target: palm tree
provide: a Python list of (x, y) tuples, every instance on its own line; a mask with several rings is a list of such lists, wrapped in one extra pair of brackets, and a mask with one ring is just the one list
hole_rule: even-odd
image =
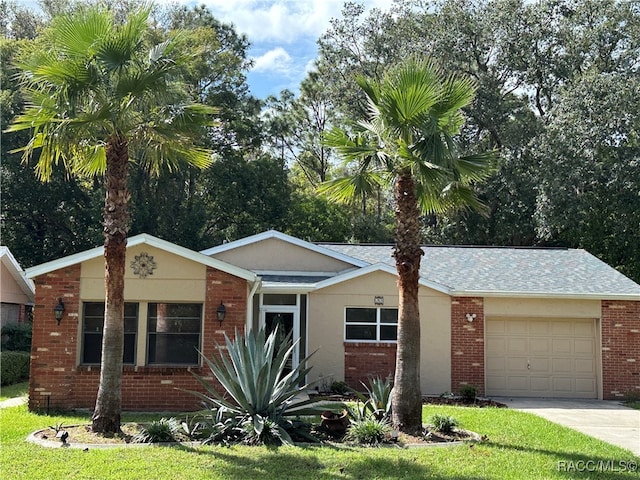
[(418, 297), (421, 259), (422, 255), (420, 213), (439, 213), (460, 206), (482, 209), (482, 205), (472, 190), (472, 183), (489, 176), (495, 156), (494, 152), (461, 156), (454, 136), (459, 133), (464, 121), (462, 109), (473, 101), (475, 90), (473, 83), (466, 78), (447, 75), (431, 62), (410, 59), (386, 72), (380, 83), (363, 77), (356, 80), (368, 99), (368, 117), (354, 126), (350, 132), (334, 128), (326, 137), (326, 144), (335, 148), (353, 173), (349, 176), (324, 183), (322, 190), (336, 200), (346, 201), (377, 186), (394, 185), (395, 241), (394, 256), (398, 274), (399, 306), (396, 367), (392, 400), (392, 420), (395, 426), (405, 431), (416, 431), (421, 428), (420, 353), (420, 318)]
[(204, 168), (212, 162), (211, 151), (194, 146), (194, 141), (204, 133), (203, 127), (212, 123), (213, 108), (188, 102), (180, 81), (181, 62), (187, 57), (178, 55), (176, 38), (172, 37), (150, 48), (145, 46), (150, 6), (131, 13), (124, 24), (117, 24), (110, 13), (96, 6), (54, 19), (44, 35), (43, 48), (32, 55), (21, 65), (24, 94), (28, 102), (24, 113), (16, 117), (8, 131), (31, 130), (31, 139), (22, 149), (25, 162), (39, 149), (35, 173), (43, 180), (49, 179), (55, 164), (61, 163), (69, 173), (82, 176), (104, 175), (106, 193), (103, 216), (106, 300), (99, 390), (92, 419), (94, 432), (113, 433), (120, 431), (122, 365), (124, 338), (124, 285), (126, 242), (130, 222), (127, 185), (129, 161), (133, 160), (157, 173), (187, 164)]

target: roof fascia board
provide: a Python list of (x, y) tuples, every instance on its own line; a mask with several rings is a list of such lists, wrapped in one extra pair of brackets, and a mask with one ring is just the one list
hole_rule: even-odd
[(599, 300), (619, 300), (640, 301), (640, 294), (591, 293), (567, 292), (568, 293), (546, 292), (532, 292), (510, 291), (452, 291), (449, 295), (459, 297), (469, 297), (518, 298), (556, 299), (576, 299)]
[(332, 277), (338, 274), (334, 271), (335, 272), (305, 271), (296, 271), (274, 270), (253, 270), (257, 275), (264, 276), (270, 275), (275, 276), (275, 275), (288, 276), (293, 276), (306, 277), (304, 276), (314, 277), (321, 276)]
[(368, 263), (352, 257), (312, 243), (280, 232), (275, 230), (271, 230), (204, 250), (199, 253), (209, 256), (214, 255), (263, 241), (267, 239), (277, 239), (289, 243), (325, 256), (345, 262), (358, 267), (366, 267)]
[(281, 282), (272, 282), (262, 281), (261, 285), (259, 289), (259, 293), (309, 293), (315, 289), (316, 284), (285, 283)]
[(2, 247), (1, 261), (6, 267), (11, 275), (25, 295), (33, 300), (35, 293), (35, 285), (33, 281), (25, 276), (25, 272), (10, 251), (8, 247)]
[[(148, 234), (141, 234), (127, 239), (127, 248), (142, 244), (146, 244), (193, 261), (199, 263), (215, 268), (245, 280), (255, 282), (259, 277), (252, 272), (216, 259), (207, 256), (164, 240), (159, 239)], [(26, 274), (28, 278), (33, 278), (46, 273), (99, 257), (104, 256), (104, 247), (100, 246), (92, 249), (49, 262), (27, 269)]]
[[(347, 272), (323, 281), (317, 283), (315, 289), (317, 290), (331, 286), (375, 272), (381, 271), (397, 277), (397, 273), (396, 269), (385, 263), (377, 263), (355, 270), (351, 270)], [(420, 279), (419, 285), (432, 289), (445, 294), (450, 294), (450, 289), (444, 285), (424, 279)]]

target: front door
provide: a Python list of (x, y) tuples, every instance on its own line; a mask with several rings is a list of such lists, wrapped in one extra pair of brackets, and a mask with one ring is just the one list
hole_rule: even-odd
[[(297, 308), (291, 308), (279, 306), (265, 306), (263, 309), (263, 324), (267, 335), (271, 334), (277, 327), (278, 330), (276, 344), (276, 349), (283, 343), (287, 335), (291, 334), (291, 341), (296, 341), (299, 337), (299, 318)], [(299, 345), (295, 346), (293, 354), (289, 359), (287, 363), (287, 371), (290, 371), (298, 365), (299, 361)]]

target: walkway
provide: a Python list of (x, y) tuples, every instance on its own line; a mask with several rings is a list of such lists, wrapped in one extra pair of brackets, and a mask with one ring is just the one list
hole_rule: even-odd
[(505, 404), (511, 408), (535, 414), (553, 422), (563, 425), (607, 442), (629, 450), (640, 457), (640, 411), (626, 407), (615, 401), (533, 398), (507, 398), (503, 397), (494, 399)]
[(21, 397), (17, 397), (8, 399), (1, 402), (0, 403), (0, 409), (12, 407), (21, 405), (27, 402), (27, 396), (23, 396)]

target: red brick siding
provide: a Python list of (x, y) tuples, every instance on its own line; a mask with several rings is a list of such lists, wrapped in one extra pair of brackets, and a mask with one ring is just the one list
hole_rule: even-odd
[(613, 301), (603, 300), (601, 305), (602, 355), (603, 399), (616, 399), (622, 397), (631, 392), (640, 395), (640, 302), (634, 301)]
[[(30, 410), (85, 408), (94, 408), (99, 379), (99, 367), (80, 366), (76, 364), (78, 341), (80, 266), (76, 265), (41, 276), (36, 279), (36, 299), (35, 303), (29, 405)], [(123, 371), (122, 388), (122, 410), (143, 411), (185, 411), (199, 409), (199, 399), (176, 388), (203, 391), (189, 370), (204, 376), (211, 375), (207, 368), (166, 367), (154, 366), (125, 366)], [(204, 311), (203, 340), (202, 345), (204, 355), (211, 356), (215, 351), (215, 342), (223, 343), (225, 333), (232, 337), (236, 329), (243, 334), (246, 317), (247, 286), (244, 280), (211, 268), (207, 268), (207, 284)], [(59, 327), (55, 321), (53, 309), (60, 297), (65, 304), (65, 315)], [(216, 310), (221, 301), (226, 305), (226, 317), (221, 326), (217, 320)]]
[(390, 377), (393, 379), (395, 371), (396, 353), (396, 343), (360, 343), (344, 342), (345, 356), (345, 382), (352, 388), (359, 390), (363, 389), (361, 382), (369, 386), (369, 378), (374, 377), (379, 377), (383, 379)]
[[(470, 385), (476, 387), (478, 395), (484, 395), (484, 313), (483, 298), (475, 297), (452, 297), (451, 302), (451, 388), (452, 392), (458, 392), (461, 386)], [(476, 314), (472, 322), (467, 321), (467, 314)]]

